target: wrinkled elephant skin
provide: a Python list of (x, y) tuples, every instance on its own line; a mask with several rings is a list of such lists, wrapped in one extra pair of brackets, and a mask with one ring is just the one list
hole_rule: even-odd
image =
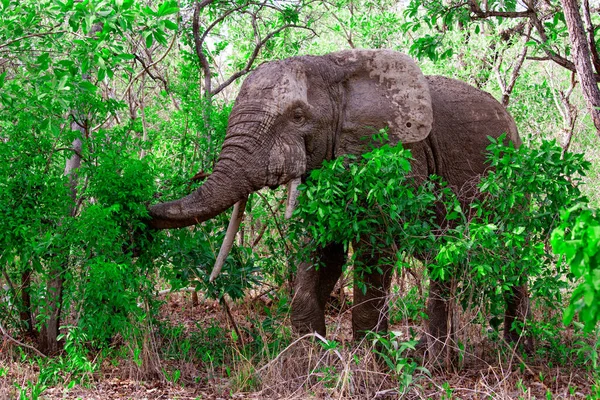
[[(516, 127), (508, 112), (490, 95), (459, 81), (438, 76), (424, 76), (409, 56), (389, 50), (348, 50), (321, 56), (302, 56), (263, 64), (247, 77), (233, 107), (224, 144), (213, 173), (197, 191), (179, 200), (150, 207), (151, 225), (157, 228), (175, 228), (200, 223), (230, 208), (234, 203), (243, 202), (252, 191), (289, 183), (292, 188), (312, 170), (321, 166), (322, 162), (346, 154), (362, 154), (366, 149), (365, 138), (385, 127), (392, 145), (402, 142), (414, 154), (413, 174), (423, 179), (433, 174), (443, 177), (465, 205), (476, 195), (475, 184), (485, 170), (485, 151), (489, 136), (496, 138), (505, 132), (515, 145), (521, 144)], [(299, 333), (315, 331), (325, 335), (325, 303), (341, 273), (346, 256), (341, 245), (332, 242), (316, 255), (326, 267), (316, 270), (305, 264), (299, 264), (292, 307), (292, 324)], [(352, 321), (355, 336), (360, 337), (366, 330), (385, 330), (387, 325), (385, 297), (390, 285), (391, 270), (366, 276), (367, 291), (356, 290)], [(430, 343), (447, 343), (448, 337), (446, 291), (443, 282), (431, 282), (428, 306)], [(523, 290), (509, 300), (508, 314), (527, 306), (527, 299)], [(376, 257), (372, 256), (363, 263), (377, 263)], [(512, 321), (520, 315), (507, 315), (507, 321)], [(291, 193), (288, 206), (296, 202)]]

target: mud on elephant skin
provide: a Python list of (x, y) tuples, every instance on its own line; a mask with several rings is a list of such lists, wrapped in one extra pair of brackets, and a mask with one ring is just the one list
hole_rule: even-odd
[[(226, 136), (217, 164), (212, 174), (198, 190), (179, 200), (155, 205), (150, 208), (151, 225), (156, 228), (177, 228), (201, 223), (237, 205), (218, 259), (224, 261), (240, 222), (247, 195), (262, 188), (288, 184), (290, 189), (287, 215), (291, 215), (297, 193), (297, 184), (324, 161), (346, 154), (361, 154), (367, 150), (364, 138), (381, 129), (387, 129), (391, 145), (400, 142), (412, 151), (414, 159), (412, 165), (413, 175), (423, 179), (433, 174), (443, 177), (462, 199), (474, 198), (474, 183), (485, 170), (485, 149), (489, 142), (487, 136), (498, 137), (505, 132), (515, 145), (521, 144), (516, 127), (510, 115), (492, 96), (462, 82), (438, 76), (425, 76), (408, 56), (391, 50), (348, 50), (320, 56), (302, 56), (262, 64), (245, 79), (231, 113)], [(325, 335), (325, 302), (339, 277), (346, 258), (341, 245), (332, 243), (316, 255), (326, 266), (317, 270), (306, 264), (299, 265), (292, 308), (292, 322), (297, 332), (317, 331)], [(367, 276), (367, 292), (355, 290), (355, 306), (353, 310), (353, 330), (358, 338), (365, 330), (385, 330), (387, 326), (385, 297), (390, 285), (391, 269), (383, 273)], [(428, 306), (431, 347), (439, 347), (448, 340), (447, 307), (443, 282), (432, 282)], [(528, 297), (516, 294), (508, 298), (507, 322), (519, 317), (515, 311), (527, 306)], [(373, 257), (364, 263), (377, 263)], [(220, 267), (216, 264), (214, 278)]]

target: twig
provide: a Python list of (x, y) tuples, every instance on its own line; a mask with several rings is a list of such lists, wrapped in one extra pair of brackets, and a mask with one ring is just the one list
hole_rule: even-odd
[[(287, 243), (284, 239), (285, 239), (285, 235), (284, 235), (277, 218), (277, 214), (272, 208), (268, 201), (264, 196), (264, 195), (259, 192), (256, 192), (257, 195), (262, 198), (265, 202), (274, 219), (276, 227), (280, 236), (283, 240), (284, 245), (288, 254), (290, 253), (290, 250)], [(283, 203), (284, 199), (279, 203), (279, 208)]]
[[(274, 363), (285, 353), (291, 348), (298, 343), (306, 339), (311, 337), (315, 337), (323, 341), (327, 342), (323, 337), (323, 336), (315, 332), (313, 333), (305, 334), (293, 342), (284, 349), (272, 360), (256, 371), (257, 374), (261, 372)], [(336, 351), (338, 354), (340, 353)], [(341, 357), (341, 355), (337, 356)]]
[(24, 343), (14, 338), (8, 334), (2, 324), (0, 322), (0, 330), (3, 336), (9, 340), (22, 347), (28, 348), (29, 349), (33, 351), (38, 355), (43, 358), (47, 358), (45, 357), (47, 356), (34, 347)]
[(166, 89), (168, 88), (166, 80), (162, 76), (158, 75), (153, 75), (144, 61), (138, 54), (134, 54), (134, 58), (139, 61), (146, 72), (154, 81), (161, 81)]
[(56, 28), (62, 24), (62, 22), (51, 28), (50, 32), (36, 33), (27, 35), (11, 40), (6, 43), (2, 45), (0, 45), (0, 49), (7, 47), (17, 42), (28, 38), (37, 37), (41, 37), (50, 35), (54, 34), (67, 33), (67, 30), (55, 31), (52, 30)]
[(211, 95), (216, 95), (228, 86), (237, 79), (242, 76), (249, 72), (255, 60), (259, 53), (261, 48), (265, 45), (268, 40), (285, 29), (290, 28), (297, 28), (306, 29), (315, 32), (310, 28), (304, 26), (293, 24), (286, 24), (272, 32), (271, 32), (262, 40), (256, 45), (254, 50), (247, 62), (245, 67), (241, 70), (233, 74), (224, 82), (215, 89), (211, 91)]
[(56, 148), (52, 151), (54, 152), (65, 151), (70, 151), (74, 153), (84, 161), (87, 162), (89, 162), (89, 160), (82, 155), (82, 153), (74, 148), (70, 147), (62, 147), (60, 148)]
[(496, 72), (497, 79), (502, 91), (502, 106), (507, 107), (510, 100), (510, 96), (516, 83), (521, 68), (528, 52), (528, 47), (527, 43), (530, 38), (532, 28), (532, 24), (528, 24), (527, 30), (524, 41), (525, 43), (521, 52), (512, 71), (510, 81), (504, 80), (500, 72), (500, 66), (502, 62), (502, 56), (499, 56), (498, 61), (493, 67), (495, 74)]
[[(177, 38), (178, 34), (179, 33), (175, 32), (172, 39), (170, 44), (166, 51), (154, 62), (149, 65), (137, 74), (129, 83), (125, 89), (122, 96), (120, 100), (123, 100), (126, 94), (129, 90), (134, 82), (144, 74), (146, 70), (151, 68), (155, 66), (159, 63), (168, 55), (172, 48)], [(98, 127), (94, 127), (93, 131), (102, 125), (101, 123)]]
[[(124, 99), (134, 82), (142, 76), (145, 72), (159, 63), (169, 54), (175, 42), (178, 35), (177, 32), (175, 32), (168, 48), (162, 56), (154, 62), (145, 68), (145, 67), (133, 78), (131, 80), (125, 89), (121, 97), (120, 102)], [(112, 115), (109, 115), (106, 119), (99, 124), (92, 128), (91, 131), (95, 131), (101, 127), (110, 119)]]
[(233, 327), (234, 331), (235, 331), (238, 338), (238, 345), (243, 348), (245, 345), (244, 340), (240, 332), (233, 316), (231, 313), (230, 309), (226, 300), (224, 297), (221, 297), (220, 302), (224, 309), (229, 320)]
[[(470, 10), (473, 15), (472, 19), (486, 19), (491, 17), (514, 18), (525, 18), (530, 20), (538, 34), (543, 44), (548, 43), (548, 36), (545, 30), (543, 23), (546, 19), (554, 14), (554, 12), (550, 12), (545, 15), (538, 15), (538, 10), (535, 9), (533, 5), (529, 4), (527, 10), (523, 11), (508, 12), (491, 10), (487, 9), (487, 2), (485, 10), (481, 8), (476, 0), (469, 0), (468, 3)], [(572, 71), (576, 71), (575, 63), (558, 54), (548, 46), (544, 46), (542, 49), (546, 55), (545, 57), (527, 57), (527, 59), (541, 61), (551, 60), (562, 67)], [(593, 76), (596, 82), (600, 82), (600, 73), (594, 73)]]
[[(267, 229), (268, 225), (266, 222), (262, 227), (259, 233), (255, 239), (253, 241), (251, 245), (251, 248), (254, 249), (258, 244), (262, 238)], [(285, 200), (284, 198), (281, 203), (283, 203), (283, 200)]]

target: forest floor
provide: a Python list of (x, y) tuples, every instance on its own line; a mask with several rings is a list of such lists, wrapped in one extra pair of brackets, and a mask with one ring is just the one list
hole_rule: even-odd
[[(277, 306), (265, 297), (230, 305), (232, 320), (217, 301), (205, 300), (193, 308), (189, 294), (168, 294), (153, 333), (144, 338), (145, 347), (134, 358), (126, 347), (119, 357), (114, 354), (100, 362), (100, 368), (87, 377), (85, 384), (68, 385), (69, 376), (63, 376), (65, 384), (44, 388), (40, 398), (51, 399), (300, 399), (308, 398), (327, 399), (576, 399), (591, 398), (592, 375), (587, 370), (566, 359), (562, 362), (543, 349), (546, 344), (539, 344), (535, 355), (529, 357), (495, 341), (488, 336), (466, 342), (458, 366), (453, 369), (441, 362), (435, 367), (430, 364), (423, 365), (414, 352), (397, 347), (421, 329), (406, 319), (398, 321), (391, 327), (399, 339), (396, 343), (379, 341), (378, 347), (366, 341), (357, 347), (351, 340), (350, 313), (344, 310), (334, 319), (330, 317), (331, 342), (320, 338), (295, 340), (289, 332), (289, 322), (270, 315)], [(20, 362), (12, 343), (4, 342), (0, 356), (0, 399), (20, 398), (17, 385), (23, 388), (34, 385), (41, 369), (36, 363)], [(481, 326), (471, 326), (461, 334), (472, 338), (481, 330)], [(391, 375), (387, 360), (397, 367), (395, 375)], [(234, 333), (232, 318), (241, 334), (242, 340)], [(373, 355), (377, 351), (384, 353), (383, 357)]]

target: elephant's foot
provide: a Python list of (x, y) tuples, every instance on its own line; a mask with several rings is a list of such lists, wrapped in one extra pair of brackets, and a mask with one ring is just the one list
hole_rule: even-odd
[(295, 294), (291, 307), (291, 321), (294, 332), (300, 335), (308, 334), (316, 332), (322, 336), (326, 336), (326, 328), (324, 311), (317, 300), (317, 297), (308, 293), (300, 293)]
[[(388, 304), (387, 294), (391, 281), (392, 272), (391, 267), (385, 267), (383, 274), (376, 273), (366, 274), (360, 278), (355, 276), (354, 293), (354, 304), (352, 312), (352, 319), (353, 335), (355, 340), (361, 340), (369, 331), (378, 332), (386, 332), (388, 329)], [(362, 279), (362, 284), (358, 285), (357, 279)], [(361, 291), (366, 285), (366, 292)]]
[(298, 268), (294, 284), (294, 295), (291, 306), (292, 310), (291, 317), (293, 330), (299, 334), (307, 334), (315, 332), (325, 336), (326, 332), (325, 317), (325, 307), (332, 291), (342, 272), (342, 268), (346, 258), (346, 253), (342, 244), (332, 243), (313, 253), (313, 259), (318, 262), (301, 262)]
[(430, 283), (430, 292), (427, 307), (429, 320), (428, 327), (426, 356), (431, 364), (436, 365), (445, 365), (446, 369), (451, 370), (457, 365), (458, 356), (457, 349), (457, 344), (455, 334), (456, 326), (451, 303), (448, 299), (449, 292), (445, 284), (432, 280)]
[[(354, 306), (352, 316), (352, 320), (353, 336), (354, 340), (358, 341), (362, 339), (370, 332), (387, 332), (388, 328), (388, 323), (387, 308), (378, 308), (376, 304), (363, 303), (363, 304)], [(379, 303), (374, 301), (373, 301), (373, 303)]]

